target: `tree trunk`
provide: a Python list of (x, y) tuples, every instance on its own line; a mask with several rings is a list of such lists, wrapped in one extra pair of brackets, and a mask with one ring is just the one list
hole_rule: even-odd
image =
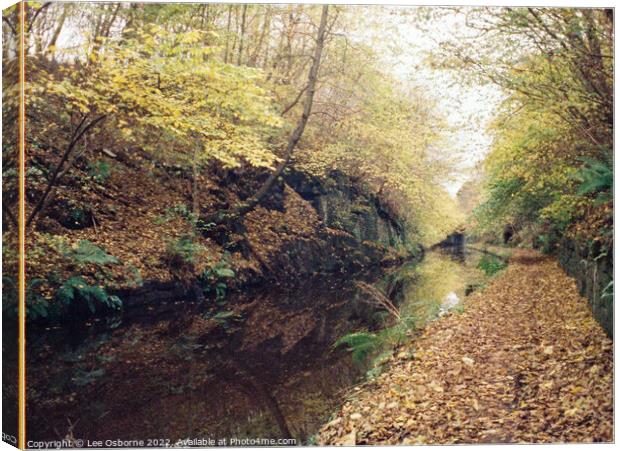
[(67, 11), (68, 5), (63, 5), (63, 11), (52, 36), (47, 46), (47, 50), (48, 48), (51, 60), (54, 60), (55, 50), (56, 43), (60, 34), (62, 30), (67, 17)]
[(282, 412), (277, 401), (266, 386), (256, 379), (248, 375), (247, 382), (250, 386), (252, 390), (262, 401), (262, 403), (273, 416), (279, 428), (283, 438), (288, 439), (293, 438), (283, 413)]
[(89, 57), (89, 61), (92, 61), (98, 57), (100, 50), (104, 40), (109, 37), (112, 25), (116, 20), (119, 11), (122, 3), (118, 3), (113, 11), (111, 16), (107, 19), (104, 19), (101, 24), (98, 31), (95, 35), (93, 48)]
[(282, 434), (282, 438), (290, 439), (292, 436), (286, 420), (282, 411), (276, 399), (272, 394), (268, 386), (261, 382), (258, 377), (253, 377), (253, 372), (251, 368), (246, 365), (240, 360), (233, 357), (233, 363), (236, 368), (236, 375), (240, 383), (249, 388), (248, 394), (253, 394), (258, 396), (262, 403), (273, 416)]
[(290, 136), (288, 142), (283, 159), (268, 178), (254, 195), (232, 211), (218, 212), (205, 222), (219, 224), (231, 221), (252, 211), (261, 201), (270, 190), (278, 178), (283, 172), (290, 161), (293, 152), (303, 133), (311, 113), (312, 107), (325, 40), (327, 19), (328, 15), (328, 5), (324, 5), (322, 9), (321, 20), (317, 34), (316, 45), (313, 58), (313, 62), (309, 72), (308, 81), (304, 103), (303, 112), (296, 127)]
[(228, 63), (229, 54), (230, 48), (229, 50), (230, 32), (231, 23), (232, 9), (232, 5), (229, 5), (228, 10), (227, 25), (226, 38), (226, 42), (224, 58), (224, 63)]
[(194, 149), (192, 161), (192, 211), (196, 219), (200, 212), (200, 208), (198, 196), (198, 178), (199, 174), (198, 165), (198, 150)]
[(237, 65), (240, 66), (242, 62), (242, 60), (244, 45), (247, 12), (248, 5), (244, 3), (242, 11), (241, 27), (240, 32), (239, 48), (238, 52)]
[(228, 53), (230, 50), (229, 46), (230, 44), (230, 18), (232, 15), (232, 5), (228, 5), (228, 19), (226, 22), (226, 50), (224, 53), (224, 63), (228, 64)]
[[(267, 5), (261, 33), (256, 48), (251, 57), (249, 61), (248, 65), (252, 67), (256, 67), (258, 62), (260, 50), (262, 49), (263, 43), (270, 30), (271, 18), (271, 9), (270, 5)], [(265, 51), (265, 62), (267, 59), (268, 45)]]

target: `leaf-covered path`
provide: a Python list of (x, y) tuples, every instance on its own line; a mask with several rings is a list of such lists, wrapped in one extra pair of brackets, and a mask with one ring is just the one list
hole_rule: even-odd
[(322, 428), (318, 440), (322, 444), (370, 444), (550, 442), (592, 442), (613, 440), (613, 345), (591, 315), (586, 300), (578, 295), (575, 282), (564, 274), (555, 261), (532, 251), (516, 251), (509, 267), (484, 290), (466, 298), (464, 313), (452, 313), (429, 325), (420, 338), (405, 347), (390, 369), (377, 379), (353, 390), (335, 419)]

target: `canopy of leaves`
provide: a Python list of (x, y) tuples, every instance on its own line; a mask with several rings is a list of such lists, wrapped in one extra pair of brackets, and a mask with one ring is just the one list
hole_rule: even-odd
[(601, 239), (610, 227), (609, 205), (611, 197), (613, 79), (611, 70), (613, 30), (609, 12), (605, 10), (556, 9), (540, 8), (483, 8), (464, 11), (471, 27), (478, 32), (461, 42), (445, 42), (445, 49), (452, 53), (441, 61), (447, 67), (460, 70), (481, 80), (501, 86), (508, 95), (492, 126), (495, 139), (484, 166), (485, 176), (483, 201), (475, 213), (480, 231), (501, 231), (508, 223), (513, 229), (540, 233), (562, 233), (569, 227), (579, 229), (579, 224), (595, 219), (598, 225), (588, 232), (587, 239)]
[(456, 227), (462, 219), (453, 200), (441, 185), (449, 178), (452, 162), (443, 155), (441, 149), (445, 142), (446, 123), (435, 108), (434, 100), (417, 89), (404, 87), (396, 80), (382, 73), (372, 60), (372, 52), (367, 49), (357, 52), (350, 50), (346, 59), (353, 69), (363, 66), (365, 70), (355, 69), (342, 73), (329, 88), (329, 94), (315, 111), (315, 118), (308, 133), (308, 148), (301, 151), (297, 159), (301, 168), (315, 174), (324, 176), (333, 170), (340, 170), (355, 177), (387, 204), (397, 216), (404, 218), (413, 238), (428, 244), (436, 242)]
[[(222, 63), (218, 58), (209, 57), (217, 49), (209, 44), (210, 34), (194, 31), (173, 35), (155, 24), (132, 34), (131, 38), (106, 43), (105, 49), (97, 54), (87, 54), (88, 47), (75, 52), (77, 63), (61, 65), (57, 74), (42, 68), (29, 86), (28, 106), (34, 114), (55, 113), (62, 121), (52, 121), (31, 139), (39, 141), (57, 135), (62, 129), (82, 120), (105, 117), (105, 126), (119, 131), (121, 139), (129, 144), (140, 143), (144, 149), (182, 161), (187, 160), (197, 150), (201, 160), (218, 160), (226, 167), (235, 167), (245, 162), (255, 166), (271, 167), (275, 157), (267, 140), (281, 125), (268, 91), (260, 85), (260, 71)], [(57, 107), (61, 111), (50, 110), (50, 105)]]

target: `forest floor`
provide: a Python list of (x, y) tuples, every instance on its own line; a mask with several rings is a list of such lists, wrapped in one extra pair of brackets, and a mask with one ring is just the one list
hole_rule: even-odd
[(575, 282), (564, 273), (555, 261), (534, 251), (519, 250), (514, 252), (510, 265), (483, 290), (465, 298), (463, 313), (453, 312), (430, 324), (419, 338), (402, 347), (389, 370), (377, 378), (353, 389), (334, 419), (324, 426), (317, 438), (319, 444), (411, 444), (605, 442), (613, 440), (613, 344), (593, 318), (586, 300), (578, 295)]

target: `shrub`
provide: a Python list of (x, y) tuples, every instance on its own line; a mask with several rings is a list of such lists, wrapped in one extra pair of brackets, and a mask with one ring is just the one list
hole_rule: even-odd
[(122, 306), (122, 301), (116, 295), (108, 295), (103, 287), (96, 285), (91, 286), (81, 277), (72, 277), (65, 281), (57, 291), (55, 296), (61, 305), (68, 307), (75, 302), (80, 301), (85, 302), (93, 315), (96, 311), (98, 306), (103, 306), (108, 309), (120, 310)]
[(365, 331), (361, 331), (348, 334), (339, 339), (334, 343), (333, 347), (347, 346), (347, 351), (351, 352), (352, 359), (356, 363), (361, 363), (367, 360), (369, 356), (378, 350), (381, 344), (381, 341), (377, 334)]
[(107, 162), (103, 160), (99, 160), (88, 164), (88, 174), (92, 179), (98, 183), (104, 183), (108, 179), (111, 174), (111, 165)]
[(189, 235), (185, 235), (176, 240), (168, 242), (166, 249), (166, 255), (165, 257), (169, 264), (173, 265), (177, 263), (194, 264), (198, 255), (205, 249), (201, 244), (195, 242), (193, 237)]
[(228, 287), (226, 280), (235, 277), (235, 272), (229, 265), (228, 259), (225, 258), (214, 265), (205, 269), (198, 279), (199, 284), (202, 288), (205, 294), (213, 292), (215, 293), (217, 302), (222, 302), (225, 298)]
[(227, 311), (221, 311), (210, 317), (217, 322), (219, 326), (225, 329), (229, 329), (235, 322), (239, 322), (241, 317), (233, 311), (225, 310)]
[(612, 199), (613, 179), (613, 162), (611, 157), (606, 161), (601, 161), (591, 158), (583, 157), (579, 159), (584, 162), (585, 166), (580, 169), (577, 176), (581, 183), (577, 191), (577, 195), (597, 194), (597, 199), (604, 202)]
[[(45, 279), (35, 278), (27, 281), (26, 290), (26, 316), (28, 320), (36, 320), (40, 319), (59, 320), (69, 309), (79, 306), (74, 302), (84, 302), (91, 313), (95, 314), (97, 307), (106, 309), (117, 310), (122, 309), (122, 301), (116, 295), (108, 295), (103, 287), (96, 285), (91, 286), (82, 277), (70, 277), (56, 291), (54, 297), (56, 302), (49, 302), (41, 292), (41, 287), (50, 281)], [(18, 298), (16, 281), (6, 275), (3, 279), (3, 313), (11, 317), (16, 317), (18, 312)]]
[(485, 254), (481, 258), (477, 266), (480, 269), (484, 271), (487, 276), (492, 276), (507, 266), (507, 263), (501, 259), (493, 255)]
[(73, 230), (80, 230), (92, 226), (94, 222), (92, 206), (82, 202), (71, 199), (60, 199), (54, 202), (54, 208), (50, 213), (50, 217), (56, 220), (64, 227)]
[(551, 231), (546, 232), (537, 236), (534, 242), (534, 248), (539, 249), (543, 253), (547, 254), (552, 253), (555, 249), (560, 239), (560, 235)]
[(60, 246), (59, 251), (63, 256), (72, 260), (80, 266), (87, 264), (106, 265), (119, 263), (119, 260), (115, 257), (106, 253), (103, 249), (88, 240), (81, 240), (76, 244), (69, 246), (63, 243)]
[(333, 346), (335, 348), (343, 346), (347, 346), (347, 351), (351, 352), (352, 360), (357, 364), (363, 363), (367, 361), (372, 357), (370, 365), (374, 370), (369, 373), (370, 376), (376, 375), (379, 371), (378, 367), (386, 363), (387, 359), (392, 355), (394, 349), (401, 345), (407, 337), (407, 333), (416, 328), (420, 318), (412, 316), (403, 317), (390, 327), (386, 327), (376, 332), (362, 331), (350, 333), (336, 340)]
[[(27, 281), (26, 290), (26, 317), (30, 320), (35, 320), (41, 318), (47, 318), (49, 314), (49, 310), (50, 306), (48, 302), (40, 292), (40, 287), (46, 282), (43, 279), (35, 278)], [(16, 318), (18, 314), (18, 291), (16, 281), (11, 277), (7, 276), (3, 276), (3, 298), (2, 305), (4, 314), (11, 318)]]
[(164, 214), (155, 219), (155, 224), (164, 224), (177, 217), (183, 219), (197, 229), (197, 230), (206, 231), (215, 224), (206, 224), (201, 220), (198, 217), (186, 204), (178, 204), (170, 208), (167, 208)]

